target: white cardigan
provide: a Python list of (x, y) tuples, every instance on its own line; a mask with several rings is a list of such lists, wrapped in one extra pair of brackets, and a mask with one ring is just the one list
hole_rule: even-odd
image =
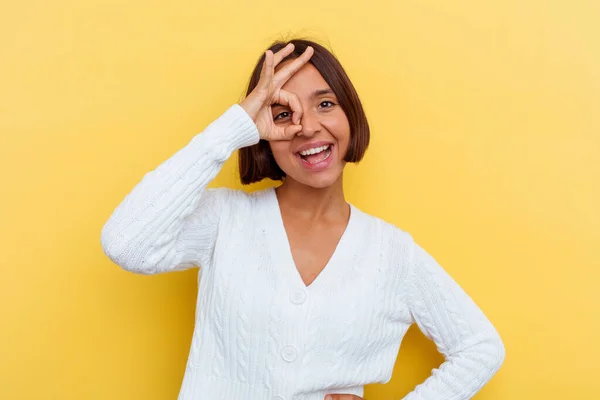
[(445, 357), (445, 362), (407, 396), (405, 400), (469, 399), (499, 370), (505, 356), (503, 342), (494, 327), (474, 302), (430, 255), (414, 242), (410, 234), (352, 206), (348, 226), (327, 266), (307, 288), (294, 265), (274, 188), (249, 193), (225, 188), (205, 189), (234, 150), (259, 142), (259, 135), (255, 125), (240, 105), (234, 104), (183, 148), (144, 177), (116, 208), (102, 230), (101, 241), (105, 253), (112, 261), (128, 271), (143, 274), (152, 274), (200, 266), (195, 328), (179, 400), (323, 400), (327, 393), (346, 393), (362, 396), (364, 384), (390, 381), (401, 340), (414, 322)]

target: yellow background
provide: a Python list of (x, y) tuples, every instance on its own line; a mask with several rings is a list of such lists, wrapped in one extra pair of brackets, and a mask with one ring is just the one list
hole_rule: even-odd
[[(242, 95), (254, 62), (271, 40), (293, 34), (307, 35), (332, 47), (361, 94), (372, 128), (372, 144), (361, 167), (349, 166), (346, 176), (347, 198), (357, 206), (412, 233), (478, 303), (499, 330), (508, 352), (504, 365), (476, 399), (594, 399), (600, 391), (598, 338), (600, 334), (598, 283), (600, 262), (600, 4), (595, 0), (555, 1), (395, 0), (362, 2), (341, 0), (292, 2), (258, 1), (35, 1), (3, 2), (0, 11), (0, 226), (1, 262), (0, 399), (174, 399), (178, 395), (193, 328), (196, 270), (144, 278), (121, 270), (102, 255), (100, 230), (114, 208), (144, 175), (184, 145)], [(442, 360), (431, 343), (413, 325), (403, 343), (392, 382), (367, 387), (365, 397), (371, 400), (399, 399), (427, 376)], [(230, 159), (214, 185), (238, 186), (235, 159)]]

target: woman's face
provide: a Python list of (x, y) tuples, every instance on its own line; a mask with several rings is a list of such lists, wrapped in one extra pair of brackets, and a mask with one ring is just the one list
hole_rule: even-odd
[[(269, 142), (272, 152), (277, 163), (287, 176), (287, 180), (291, 179), (308, 186), (316, 188), (328, 187), (340, 179), (345, 165), (344, 157), (347, 151), (350, 137), (350, 128), (348, 120), (331, 89), (318, 71), (311, 63), (307, 63), (284, 84), (282, 89), (297, 95), (303, 108), (303, 113), (300, 123), (302, 130), (290, 140)], [(292, 115), (291, 110), (288, 106), (272, 105), (274, 124), (284, 127), (292, 124)], [(290, 61), (278, 64), (276, 71)]]

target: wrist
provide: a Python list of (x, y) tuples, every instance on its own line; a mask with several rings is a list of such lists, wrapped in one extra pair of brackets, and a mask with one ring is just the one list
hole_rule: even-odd
[(248, 115), (254, 122), (256, 122), (257, 112), (252, 109), (246, 100), (245, 98), (240, 104), (240, 105)]

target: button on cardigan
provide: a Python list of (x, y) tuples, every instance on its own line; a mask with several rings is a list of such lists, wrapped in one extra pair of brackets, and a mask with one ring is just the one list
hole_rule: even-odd
[(242, 400), (323, 400), (327, 393), (344, 393), (363, 396), (365, 384), (389, 382), (401, 342), (409, 327), (415, 322), (445, 358), (443, 364), (403, 399), (408, 400), (470, 399), (496, 373), (505, 358), (505, 349), (497, 331), (474, 301), (426, 251), (416, 243), (408, 232), (364, 212), (352, 205), (348, 225), (328, 263), (312, 283), (306, 286), (295, 266), (274, 189), (270, 188), (249, 193), (227, 188), (206, 188), (235, 150), (259, 142), (257, 126), (238, 104), (234, 104), (182, 148), (152, 171), (148, 172), (116, 208), (102, 229), (101, 241), (105, 255), (126, 270), (141, 274), (152, 274), (198, 267), (198, 292), (195, 326), (179, 399)]

